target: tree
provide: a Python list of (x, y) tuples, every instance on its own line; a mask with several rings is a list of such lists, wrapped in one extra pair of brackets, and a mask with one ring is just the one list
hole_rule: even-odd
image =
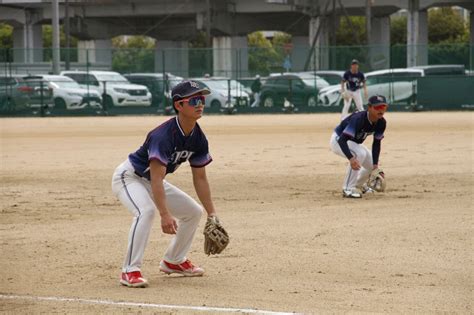
[(291, 42), (291, 36), (287, 34), (279, 32), (276, 32), (272, 41), (265, 38), (262, 32), (255, 32), (248, 35), (249, 61), (249, 72), (262, 75), (267, 75), (271, 72), (279, 71), (283, 71), (283, 61), (285, 57), (285, 53), (282, 47), (285, 43)]
[[(350, 24), (346, 18), (341, 17), (340, 23), (338, 28), (336, 32), (336, 41), (337, 45), (347, 46), (362, 45), (366, 45), (366, 32), (365, 17), (357, 16), (349, 16)], [(354, 34), (356, 34), (358, 41), (354, 38)]]
[(455, 12), (452, 7), (445, 7), (441, 8), (436, 8), (428, 11), (428, 31), (429, 43), (437, 44), (438, 43), (469, 43), (469, 31), (467, 25), (463, 21), (460, 15)]
[(112, 65), (113, 70), (123, 73), (138, 72), (154, 72), (155, 67), (154, 62), (154, 54), (155, 40), (146, 36), (119, 36), (112, 39), (113, 52)]
[(279, 56), (272, 44), (272, 42), (265, 38), (262, 32), (253, 32), (247, 36), (247, 43), (249, 51), (249, 72), (262, 75), (268, 75), (276, 67), (281, 66), (283, 60), (279, 61)]
[[(52, 61), (52, 25), (43, 25), (42, 27), (43, 53), (43, 59), (46, 61)], [(77, 44), (78, 40), (75, 36), (70, 36), (70, 61), (77, 61), (78, 56), (77, 51)], [(66, 46), (66, 36), (64, 31), (63, 26), (60, 26), (60, 47), (65, 48)], [(60, 56), (61, 60), (66, 60), (66, 49), (61, 49)]]
[(13, 31), (13, 27), (9, 25), (4, 23), (0, 23), (0, 49), (8, 48), (12, 48), (13, 46), (13, 34), (12, 36)]
[(11, 49), (13, 46), (13, 38), (12, 34), (14, 28), (9, 25), (4, 23), (0, 23), (0, 62), (12, 61), (11, 60), (12, 57), (8, 55), (8, 49)]
[(272, 40), (272, 45), (275, 47), (281, 47), (287, 44), (291, 43), (292, 37), (291, 35), (283, 32), (275, 32), (274, 36)]
[(191, 48), (189, 52), (189, 75), (192, 77), (197, 77), (202, 76), (213, 73), (213, 52), (212, 47), (207, 47), (207, 36), (205, 31), (199, 31), (193, 39), (189, 43), (189, 47)]
[(405, 45), (407, 42), (407, 17), (405, 16), (399, 16), (391, 19), (391, 24), (390, 35), (391, 45)]

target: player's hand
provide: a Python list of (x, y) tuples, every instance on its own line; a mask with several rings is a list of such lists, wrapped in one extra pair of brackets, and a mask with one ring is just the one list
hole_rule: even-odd
[(354, 170), (359, 170), (361, 167), (358, 160), (354, 157), (353, 157), (349, 160), (350, 162), (351, 168)]
[(378, 165), (376, 164), (373, 165), (373, 170), (378, 169)]
[(161, 225), (163, 233), (168, 234), (176, 234), (178, 227), (176, 220), (168, 213), (166, 214), (161, 215)]

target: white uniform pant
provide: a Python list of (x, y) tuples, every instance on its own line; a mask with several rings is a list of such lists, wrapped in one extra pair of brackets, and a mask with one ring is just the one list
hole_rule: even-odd
[[(352, 141), (348, 141), (347, 143), (352, 154), (359, 162), (361, 166), (361, 170), (353, 170), (349, 163), (343, 185), (343, 190), (350, 190), (357, 187), (360, 187), (367, 182), (371, 172), (373, 168), (373, 164), (372, 155), (368, 148), (361, 144), (356, 143)], [(331, 137), (330, 143), (330, 147), (333, 152), (347, 160), (347, 158), (342, 151), (338, 142), (339, 136), (334, 132)]]
[(363, 105), (363, 103), (360, 89), (355, 90), (357, 91), (346, 90), (347, 93), (350, 97), (348, 99), (344, 99), (344, 106), (342, 112), (342, 116), (341, 121), (349, 115), (349, 111), (351, 104), (352, 99), (353, 99), (356, 105), (358, 111), (362, 111), (364, 110)]
[[(134, 217), (132, 223), (129, 234), (127, 252), (123, 266), (123, 272), (130, 272), (140, 270), (143, 261), (143, 257), (157, 209), (155, 205), (152, 193), (150, 181), (135, 174), (134, 169), (128, 159), (117, 167), (113, 175), (112, 182), (112, 191), (131, 213)], [(177, 234), (173, 238), (165, 254), (164, 259), (173, 264), (179, 264), (185, 261), (201, 217), (203, 209), (197, 202), (188, 195), (176, 187), (165, 181), (163, 181), (166, 197), (167, 206), (172, 216), (176, 218), (178, 222)]]
[(254, 95), (254, 101), (251, 105), (250, 107), (258, 107), (260, 102), (260, 94), (259, 92), (255, 92)]

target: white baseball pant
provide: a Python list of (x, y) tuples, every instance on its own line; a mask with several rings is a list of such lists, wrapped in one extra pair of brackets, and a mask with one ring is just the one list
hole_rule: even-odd
[(358, 111), (364, 111), (363, 104), (360, 88), (355, 91), (348, 90), (346, 89), (347, 94), (351, 97), (344, 99), (344, 106), (342, 112), (342, 116), (341, 121), (349, 115), (349, 111), (351, 104), (352, 99), (353, 99), (356, 105)]
[[(348, 141), (347, 143), (352, 154), (359, 162), (361, 166), (361, 170), (353, 170), (349, 163), (343, 185), (343, 190), (350, 190), (357, 187), (361, 187), (368, 179), (373, 168), (373, 164), (372, 155), (368, 148), (361, 144), (356, 143), (352, 141)], [(333, 152), (347, 160), (347, 158), (342, 151), (338, 142), (339, 136), (334, 132), (331, 137), (330, 143), (330, 147)]]
[[(151, 182), (147, 179), (136, 175), (133, 167), (128, 159), (117, 167), (113, 175), (112, 182), (112, 191), (131, 213), (134, 217), (132, 223), (129, 234), (127, 252), (123, 266), (123, 272), (139, 271), (142, 265), (144, 253), (152, 227), (153, 220), (157, 211), (151, 188)], [(178, 222), (178, 228), (177, 233), (173, 238), (163, 258), (168, 262), (174, 264), (179, 264), (185, 261), (201, 217), (203, 209), (197, 202), (188, 195), (176, 187), (165, 181), (163, 181), (166, 197), (167, 206), (172, 216), (176, 218)]]

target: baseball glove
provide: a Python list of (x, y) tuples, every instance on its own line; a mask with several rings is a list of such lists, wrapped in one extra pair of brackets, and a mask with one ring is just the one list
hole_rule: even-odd
[(347, 91), (343, 91), (345, 92), (342, 92), (341, 96), (344, 100), (348, 101), (350, 98), (350, 96), (348, 92)]
[(385, 177), (383, 170), (379, 168), (372, 170), (368, 182), (368, 186), (374, 190), (378, 192), (382, 192), (385, 191), (386, 185), (386, 181), (384, 175)]
[(205, 238), (204, 247), (204, 253), (208, 255), (219, 254), (225, 249), (229, 242), (229, 236), (227, 232), (222, 225), (219, 220), (216, 216), (207, 217), (207, 221), (203, 233)]

